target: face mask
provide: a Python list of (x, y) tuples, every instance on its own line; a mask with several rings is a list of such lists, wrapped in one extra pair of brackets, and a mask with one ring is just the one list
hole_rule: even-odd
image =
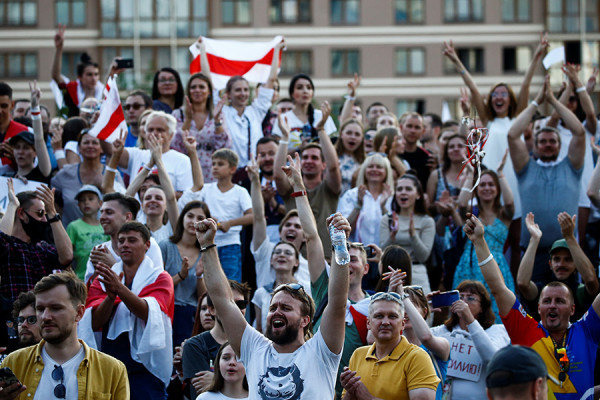
[(32, 216), (27, 213), (28, 212), (22, 211), (27, 215), (29, 219), (29, 223), (25, 223), (22, 219), (21, 223), (25, 232), (30, 238), (32, 243), (36, 243), (40, 241), (44, 240), (48, 241), (48, 222), (39, 221)]

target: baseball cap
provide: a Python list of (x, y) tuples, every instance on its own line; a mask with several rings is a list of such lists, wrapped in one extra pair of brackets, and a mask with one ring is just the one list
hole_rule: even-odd
[(539, 377), (547, 378), (548, 373), (547, 368), (541, 356), (532, 349), (528, 347), (516, 345), (509, 345), (496, 352), (488, 364), (487, 371), (486, 384), (487, 388), (493, 388), (504, 387), (516, 384), (535, 381)]
[(83, 193), (87, 192), (91, 192), (95, 194), (100, 198), (98, 199), (102, 199), (102, 195), (100, 191), (96, 186), (89, 184), (84, 184), (80, 189), (75, 197), (75, 200), (79, 200), (79, 196)]
[(30, 145), (34, 146), (34, 136), (32, 132), (27, 131), (23, 131), (10, 138), (8, 142), (13, 147), (18, 140), (22, 140), (29, 144)]
[(557, 249), (564, 248), (568, 250), (569, 250), (569, 248), (565, 239), (560, 239), (556, 241), (555, 241), (552, 246), (550, 250), (550, 254), (551, 254)]

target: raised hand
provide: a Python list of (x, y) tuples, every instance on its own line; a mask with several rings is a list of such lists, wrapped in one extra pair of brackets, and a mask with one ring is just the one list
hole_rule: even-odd
[[(549, 84), (549, 80), (550, 76), (548, 74), (545, 78), (544, 83), (542, 87), (536, 96), (535, 101), (538, 105), (541, 105), (546, 99), (546, 97), (548, 93)], [(550, 96), (551, 94), (553, 98), (554, 97), (552, 93), (550, 89)], [(550, 99), (549, 97), (548, 100)]]
[(113, 141), (112, 145), (113, 149), (113, 154), (115, 154), (119, 155), (123, 152), (124, 148), (124, 143), (127, 135), (127, 131), (125, 129), (121, 129), (119, 136), (119, 138)]
[(286, 116), (285, 116), (281, 113), (279, 113), (277, 118), (278, 120), (278, 125), (280, 129), (282, 135), (281, 136), (281, 140), (288, 141), (289, 139), (290, 129), (288, 121)]
[(461, 62), (460, 61), (456, 52), (452, 41), (451, 40), (448, 42), (444, 41), (444, 44), (443, 55), (449, 58), (452, 62), (456, 64), (456, 63)]
[(101, 262), (96, 265), (96, 271), (98, 275), (97, 279), (104, 284), (107, 294), (110, 298), (114, 300), (119, 294), (124, 286), (122, 282), (123, 272), (118, 275), (107, 265)]
[(246, 167), (246, 170), (251, 181), (258, 182), (259, 182), (260, 179), (259, 168), (253, 153), (251, 153), (249, 162)]
[(32, 80), (34, 81), (29, 81), (29, 84), (31, 96), (31, 108), (34, 108), (39, 106), (40, 96), (41, 98), (41, 92), (37, 84), (37, 80)]
[(54, 42), (56, 50), (62, 51), (64, 44), (64, 36), (66, 28), (66, 25), (64, 25), (58, 24), (57, 32), (56, 33), (54, 37)]
[(526, 217), (525, 224), (526, 222), (526, 227), (532, 238), (539, 240), (542, 236), (542, 232), (537, 223), (536, 225), (534, 218), (534, 214), (530, 212), (529, 212)]
[(221, 112), (224, 105), (225, 105), (227, 101), (227, 97), (228, 96), (224, 95), (219, 100), (213, 111), (214, 117), (215, 120), (219, 120), (221, 117)]
[(35, 191), (36, 197), (44, 203), (45, 207), (46, 213), (53, 217), (56, 214), (54, 202), (55, 188), (50, 189), (47, 185), (41, 184)]
[(19, 205), (20, 207), (20, 203), (18, 199), (15, 194), (12, 177), (7, 179), (8, 197), (9, 203), (11, 203), (18, 207)]
[(557, 219), (560, 226), (563, 238), (574, 237), (574, 235), (576, 224), (576, 214), (571, 216), (566, 212), (562, 212), (558, 214)]
[(460, 103), (461, 111), (462, 109), (464, 115), (470, 115), (471, 104), (470, 103), (470, 96), (469, 92), (467, 88), (462, 88), (461, 86), (460, 91)]
[(450, 308), (450, 312), (457, 314), (460, 320), (464, 321), (466, 325), (471, 324), (474, 320), (474, 318), (469, 307), (467, 303), (462, 300), (458, 300), (452, 304)]
[(197, 142), (194, 136), (190, 134), (188, 130), (182, 130), (181, 134), (184, 147), (186, 148), (186, 152), (189, 154), (196, 152), (197, 144)]
[(331, 107), (328, 101), (324, 101), (321, 105), (322, 117), (315, 127), (317, 131), (323, 130), (326, 122), (329, 117), (331, 113)]
[(472, 241), (477, 241), (475, 240), (483, 239), (484, 235), (484, 227), (480, 220), (472, 214), (468, 213), (466, 217), (467, 217), (463, 230), (468, 237)]
[(597, 78), (599, 71), (598, 67), (594, 67), (592, 73), (588, 79), (588, 80), (586, 84), (586, 89), (589, 93), (593, 92), (594, 89), (597, 81)]
[(151, 151), (152, 159), (155, 164), (162, 160), (162, 138), (155, 135), (147, 135), (146, 139), (146, 143)]
[(62, 136), (63, 131), (59, 124), (59, 127), (52, 133), (51, 142), (51, 146), (53, 150), (54, 151), (61, 150), (63, 149)]
[(188, 96), (184, 96), (185, 101), (184, 110), (184, 118), (187, 122), (188, 121), (192, 120), (193, 116), (193, 106)]
[(288, 165), (281, 168), (286, 175), (290, 183), (293, 187), (305, 187), (302, 178), (300, 157), (297, 151), (294, 155), (294, 160), (289, 154), (287, 157)]
[(536, 49), (534, 54), (534, 58), (538, 59), (542, 57), (545, 53), (549, 46), (548, 36), (547, 32), (544, 32), (540, 33), (540, 41)]
[(333, 225), (336, 229), (345, 231), (346, 235), (346, 239), (348, 238), (351, 232), (351, 226), (347, 219), (339, 212), (337, 212), (334, 214), (329, 216), (326, 221), (327, 226)]
[(215, 220), (211, 218), (209, 218), (202, 221), (195, 223), (196, 235), (197, 239), (202, 247), (206, 247), (206, 246), (214, 243), (214, 239), (217, 229), (217, 224)]
[(190, 269), (194, 266), (189, 263), (189, 258), (184, 256), (182, 260), (182, 264), (179, 273), (182, 280), (184, 280), (188, 277)]
[(347, 83), (348, 91), (349, 96), (354, 97), (355, 97), (356, 91), (360, 84), (361, 77), (360, 77), (356, 72), (353, 79)]

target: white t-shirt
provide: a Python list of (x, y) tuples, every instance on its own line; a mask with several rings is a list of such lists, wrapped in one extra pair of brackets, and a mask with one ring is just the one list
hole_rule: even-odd
[[(271, 100), (273, 96), (274, 90), (263, 86), (260, 89), (258, 96), (253, 101), (251, 105), (246, 106), (242, 115), (238, 115), (238, 111), (232, 106), (227, 105), (222, 108), (222, 115), (226, 126), (232, 140), (232, 148), (239, 157), (238, 167), (245, 167), (248, 163), (248, 136), (250, 133), (250, 151), (256, 155), (256, 145), (259, 139), (263, 137), (262, 122), (272, 104)], [(219, 96), (212, 96), (218, 102)]]
[[(154, 265), (161, 266), (164, 270), (164, 263), (162, 257), (162, 253), (158, 244), (154, 237), (150, 237), (150, 247), (146, 253), (146, 254), (152, 261)], [(95, 268), (90, 260), (88, 259), (86, 267), (86, 271), (84, 279), (84, 282), (88, 283), (88, 281), (95, 272)], [(112, 247), (112, 243), (110, 239), (109, 241), (105, 242), (100, 245), (106, 247), (111, 255), (115, 259), (117, 263), (121, 261), (120, 257)]]
[(204, 392), (199, 395), (196, 399), (197, 400), (247, 400), (248, 398), (249, 397), (239, 398), (234, 398), (226, 396), (223, 394), (219, 392)]
[(271, 398), (284, 398), (302, 400), (327, 399), (333, 399), (337, 370), (341, 357), (341, 353), (335, 354), (328, 349), (319, 329), (315, 335), (293, 353), (278, 353), (273, 347), (273, 343), (253, 328), (247, 324), (242, 337), (240, 352), (242, 361), (245, 366), (249, 389), (249, 399), (257, 400)]
[(62, 381), (66, 389), (66, 400), (78, 400), (78, 388), (77, 375), (78, 369), (85, 356), (85, 352), (82, 345), (80, 351), (71, 359), (61, 365), (52, 359), (47, 352), (44, 345), (41, 353), (44, 366), (41, 377), (34, 396), (34, 400), (39, 400), (58, 399), (54, 394), (54, 389), (61, 381), (57, 381), (52, 378), (52, 373), (57, 365), (62, 366), (64, 379)]
[[(193, 186), (193, 180), (191, 170), (191, 163), (188, 156), (171, 149), (162, 154), (162, 159), (168, 174), (176, 191), (183, 191)], [(127, 147), (129, 158), (127, 172), (131, 177), (130, 182), (134, 179), (143, 167), (143, 165), (149, 162), (151, 157), (151, 151), (146, 149), (140, 149), (136, 147)], [(155, 166), (152, 170), (156, 170)]]
[[(276, 275), (270, 264), (272, 253), (276, 243), (271, 242), (267, 237), (255, 252), (253, 241), (250, 246), (251, 252), (255, 260), (256, 280), (257, 286), (259, 288), (272, 283), (275, 281)], [(308, 261), (300, 253), (299, 258), (299, 267), (294, 276), (304, 287), (305, 291), (310, 295), (310, 274), (308, 266)]]
[[(200, 193), (200, 200), (205, 202), (209, 208), (211, 216), (219, 221), (227, 221), (233, 219), (242, 217), (245, 211), (252, 208), (251, 198), (247, 190), (236, 184), (226, 192), (222, 192), (217, 186), (217, 182), (205, 184)], [(215, 236), (215, 243), (219, 246), (241, 244), (240, 237), (242, 226), (231, 226), (227, 233), (218, 230)]]
[[(282, 115), (287, 119), (290, 130), (288, 150), (296, 150), (302, 144), (302, 140), (301, 136), (303, 128), (306, 124), (299, 119), (294, 113), (292, 109)], [(324, 127), (326, 133), (330, 135), (338, 130), (337, 129), (333, 120), (330, 115), (327, 120)], [(314, 126), (316, 126), (322, 118), (322, 111), (315, 108), (313, 113), (314, 119)], [(281, 131), (278, 124), (274, 124), (272, 132), (273, 135), (281, 136)]]

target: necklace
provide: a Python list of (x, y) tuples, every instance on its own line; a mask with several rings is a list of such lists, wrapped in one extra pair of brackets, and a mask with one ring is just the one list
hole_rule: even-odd
[(568, 328), (561, 341), (561, 345), (559, 348), (557, 343), (551, 335), (550, 337), (554, 347), (554, 354), (557, 361), (559, 365), (560, 371), (558, 378), (560, 382), (560, 387), (563, 388), (563, 383), (567, 378), (567, 373), (569, 372), (570, 364), (569, 359), (567, 354), (566, 341), (568, 330)]

